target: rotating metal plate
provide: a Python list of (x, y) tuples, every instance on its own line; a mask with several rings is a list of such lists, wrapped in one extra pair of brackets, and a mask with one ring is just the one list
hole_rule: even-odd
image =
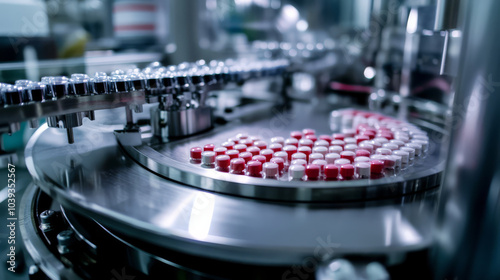
[(436, 127), (424, 127), (432, 135), (429, 151), (425, 158), (419, 158), (414, 165), (402, 171), (398, 175), (375, 180), (369, 179), (345, 181), (338, 181), (290, 182), (285, 179), (279, 180), (268, 180), (220, 172), (190, 163), (189, 156), (190, 147), (201, 146), (210, 143), (220, 144), (239, 133), (244, 132), (250, 135), (255, 135), (267, 140), (274, 136), (281, 136), (287, 138), (291, 130), (300, 130), (307, 127), (315, 129), (318, 135), (332, 133), (329, 129), (329, 110), (323, 112), (316, 110), (312, 111), (310, 106), (299, 106), (292, 112), (275, 112), (273, 118), (252, 122), (244, 122), (227, 127), (223, 127), (196, 137), (165, 143), (155, 143), (155, 139), (145, 139), (146, 144), (134, 147), (124, 146), (128, 154), (138, 162), (153, 172), (164, 176), (170, 179), (202, 189), (239, 196), (263, 199), (286, 201), (345, 201), (386, 198), (401, 195), (433, 188), (439, 185), (443, 168), (443, 158), (440, 154), (440, 146), (433, 139), (443, 139), (444, 132)]
[(269, 265), (283, 265), (300, 264), (305, 260), (321, 261), (326, 257), (351, 253), (360, 254), (403, 254), (408, 251), (423, 249), (432, 241), (432, 227), (437, 199), (437, 190), (381, 201), (366, 201), (346, 203), (289, 203), (250, 199), (208, 192), (171, 181), (148, 171), (123, 154), (117, 144), (111, 127), (87, 124), (75, 129), (75, 134), (81, 140), (71, 145), (67, 144), (63, 132), (43, 126), (33, 135), (26, 149), (26, 163), (36, 184), (66, 207), (92, 218), (111, 229), (155, 245), (199, 256), (236, 262)]

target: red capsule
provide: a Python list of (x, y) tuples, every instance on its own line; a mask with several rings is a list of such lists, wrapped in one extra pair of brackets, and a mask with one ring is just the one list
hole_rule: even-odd
[(270, 161), (273, 156), (274, 152), (273, 150), (269, 149), (265, 149), (260, 151), (260, 155), (262, 155), (266, 157), (266, 161)]
[(230, 157), (226, 155), (218, 155), (220, 156), (216, 156), (216, 170), (219, 171), (223, 172), (227, 172), (229, 171), (230, 161)]
[(371, 173), (380, 174), (383, 172), (384, 164), (384, 162), (380, 160), (371, 160), (370, 165), (372, 166), (370, 167)]
[(223, 155), (225, 155), (227, 150), (227, 148), (223, 147), (218, 147), (214, 149), (214, 151), (216, 154), (216, 156)]
[(358, 149), (356, 152), (356, 157), (364, 156), (365, 157), (370, 157), (371, 153), (367, 150), (363, 149)]
[(306, 168), (305, 173), (307, 177), (307, 180), (318, 180), (318, 179), (320, 175), (320, 166), (313, 164), (308, 164)]
[(255, 146), (252, 146), (247, 148), (247, 152), (250, 152), (253, 156), (261, 154), (260, 153), (260, 151), (261, 149)]
[(256, 155), (254, 156), (253, 156), (251, 160), (254, 161), (258, 161), (262, 163), (263, 164), (267, 162), (267, 160), (265, 156), (261, 155)]
[(331, 136), (327, 135), (320, 135), (319, 138), (320, 140), (324, 140), (328, 142), (329, 144), (333, 139)]
[(299, 131), (293, 131), (290, 133), (290, 137), (299, 140), (302, 138), (302, 133)]
[(240, 158), (235, 158), (230, 160), (230, 173), (235, 174), (240, 174), (238, 175), (244, 174), (245, 168), (245, 160)]
[(254, 146), (253, 145), (253, 141), (249, 139), (241, 139), (240, 142), (240, 144), (243, 144), (247, 146), (248, 147)]
[(202, 154), (202, 148), (200, 147), (194, 147), (190, 149), (190, 156), (191, 160), (196, 160), (194, 161), (201, 160)]
[(346, 159), (348, 159), (351, 163), (354, 162), (355, 156), (356, 158), (356, 153), (351, 151), (344, 151), (340, 153), (341, 158)]
[(263, 141), (255, 141), (254, 143), (254, 147), (255, 146), (262, 150), (267, 148), (267, 143)]
[(303, 135), (313, 135), (315, 134), (315, 130), (313, 129), (307, 128), (302, 130)]
[(332, 141), (335, 140), (341, 140), (343, 141), (345, 137), (346, 136), (342, 133), (335, 133), (332, 135), (333, 139)]
[(344, 180), (352, 179), (354, 175), (355, 171), (354, 166), (351, 164), (343, 164), (345, 165), (341, 165), (340, 170), (340, 174)]
[(358, 145), (363, 141), (371, 140), (370, 139), (370, 137), (365, 135), (357, 135), (355, 136), (356, 142)]
[(281, 158), (277, 157), (273, 157), (270, 161), (270, 162), (275, 163), (278, 165), (279, 171), (281, 175), (284, 170), (284, 160)]
[(215, 147), (215, 145), (213, 144), (206, 144), (203, 149), (203, 151), (214, 151)]
[(239, 154), (239, 151), (235, 150), (228, 150), (227, 152), (226, 150), (226, 155), (227, 155), (232, 159), (238, 158)]
[(234, 149), (239, 151), (240, 153), (245, 152), (246, 152), (247, 146), (244, 144), (238, 144), (234, 146)]
[(262, 177), (262, 163), (259, 161), (249, 161), (247, 164), (247, 175), (253, 177)]
[(250, 162), (248, 161), (252, 160), (253, 155), (249, 152), (243, 152), (239, 154), (239, 158), (241, 158), (245, 160), (245, 162)]
[(306, 139), (308, 139), (314, 142), (318, 140), (317, 136), (313, 134), (308, 134), (310, 135), (306, 135), (305, 138)]
[(325, 167), (324, 172), (326, 181), (327, 180), (336, 180), (338, 176), (339, 172), (339, 167), (333, 164), (327, 164)]
[(227, 148), (227, 150), (232, 150), (234, 148), (235, 142), (231, 142), (227, 141), (229, 142), (225, 142), (221, 144), (221, 146)]
[(281, 144), (277, 143), (273, 143), (269, 145), (269, 149), (273, 150), (273, 152), (283, 151), (282, 150), (283, 146)]
[(298, 148), (292, 145), (288, 145), (283, 148), (283, 151), (287, 152), (288, 156), (288, 161), (291, 161), (292, 155), (297, 152)]

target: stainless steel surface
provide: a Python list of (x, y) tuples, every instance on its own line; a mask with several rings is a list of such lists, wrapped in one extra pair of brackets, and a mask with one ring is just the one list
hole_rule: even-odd
[(408, 251), (425, 248), (431, 241), (431, 227), (436, 198), (436, 191), (400, 197), (384, 201), (371, 201), (347, 203), (282, 203), (241, 198), (208, 192), (173, 182), (148, 171), (123, 154), (117, 145), (110, 127), (85, 125), (75, 129), (75, 136), (81, 139), (76, 145), (69, 145), (57, 135), (58, 131), (42, 126), (31, 139), (26, 150), (26, 162), (35, 182), (46, 192), (66, 206), (94, 218), (105, 226), (163, 247), (181, 251), (193, 255), (246, 263), (263, 264), (290, 264), (299, 263), (307, 257), (322, 258), (331, 254), (357, 253), (362, 254), (402, 254)]
[[(146, 144), (134, 147), (123, 145), (124, 149), (131, 157), (151, 171), (176, 181), (195, 187), (212, 191), (246, 197), (284, 201), (347, 201), (391, 197), (438, 187), (443, 167), (443, 158), (440, 154), (440, 148), (433, 147), (427, 156), (418, 160), (413, 166), (400, 172), (395, 176), (374, 180), (367, 179), (363, 180), (327, 182), (289, 182), (285, 180), (267, 180), (219, 172), (190, 163), (189, 156), (189, 148), (197, 146), (201, 147), (209, 143), (220, 144), (241, 132), (267, 139), (273, 136), (282, 136), (287, 138), (291, 130), (300, 130), (307, 127), (315, 129), (318, 134), (330, 134), (328, 115), (313, 108), (306, 106), (297, 105), (293, 112), (283, 112), (283, 115), (293, 115), (303, 120), (296, 119), (279, 128), (272, 128), (272, 121), (267, 119), (259, 121), (240, 123), (216, 130), (197, 136), (188, 139), (164, 143), (157, 143), (152, 139), (145, 139)], [(434, 137), (441, 139), (443, 131), (436, 126), (428, 127)], [(439, 146), (439, 142), (432, 145)]]
[(46, 117), (61, 115), (93, 110), (110, 109), (124, 106), (130, 104), (141, 104), (145, 103), (145, 95), (144, 91), (133, 91), (129, 92), (116, 93), (97, 95), (68, 97), (55, 100), (49, 100), (42, 102), (34, 102), (21, 105), (0, 108), (0, 125), (19, 122)]
[(164, 138), (170, 137), (173, 138), (185, 137), (205, 131), (213, 127), (213, 108), (206, 106), (182, 110), (170, 111), (161, 110), (157, 108), (151, 113), (156, 115), (153, 122), (154, 135)]
[(439, 209), (438, 224), (435, 235), (436, 245), (432, 261), (434, 265), (436, 279), (453, 279), (457, 278), (470, 279), (500, 279), (500, 207), (500, 131), (497, 124), (500, 119), (500, 94), (498, 80), (500, 76), (500, 51), (500, 37), (494, 36), (500, 23), (498, 12), (500, 8), (500, 2), (492, 0), (484, 1), (465, 1), (463, 7), (468, 13), (465, 26), (461, 57), (452, 117), (450, 121), (451, 133), (450, 149)]

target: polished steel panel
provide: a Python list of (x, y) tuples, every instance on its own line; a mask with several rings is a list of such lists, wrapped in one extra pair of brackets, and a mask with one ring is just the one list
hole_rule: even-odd
[(432, 261), (435, 266), (435, 279), (500, 279), (500, 207), (500, 131), (499, 127), (500, 109), (500, 39), (498, 35), (500, 1), (494, 0), (463, 1), (461, 8), (467, 13), (460, 59), (460, 66), (452, 116), (450, 121), (451, 135), (451, 142), (446, 171), (439, 208), (438, 224), (436, 232), (436, 245)]

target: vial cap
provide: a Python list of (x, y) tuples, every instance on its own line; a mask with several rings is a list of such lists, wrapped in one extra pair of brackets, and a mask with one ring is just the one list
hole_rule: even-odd
[(230, 160), (230, 167), (231, 171), (235, 172), (236, 173), (240, 173), (244, 171), (245, 169), (245, 160), (241, 158), (235, 158)]
[(262, 167), (262, 163), (259, 161), (250, 161), (247, 163), (247, 167), (248, 175), (251, 176), (256, 177), (260, 177), (261, 175)]
[(355, 158), (354, 161), (355, 163), (360, 162), (370, 162), (371, 159), (369, 157), (363, 156), (359, 156)]
[(371, 172), (370, 173), (370, 168), (371, 164), (367, 162), (359, 162), (355, 164), (355, 170), (359, 177), (369, 177)]
[(249, 152), (254, 156), (259, 155), (260, 153), (260, 148), (255, 146), (252, 146), (247, 148), (247, 152)]
[(309, 180), (310, 179), (316, 179), (319, 177), (320, 173), (320, 166), (312, 164), (308, 164), (306, 168), (305, 173)]
[(289, 169), (289, 175), (291, 179), (300, 179), (304, 177), (306, 168), (304, 165), (291, 165)]
[(270, 159), (273, 157), (274, 151), (270, 149), (265, 149), (260, 151), (260, 155), (262, 155), (266, 157), (266, 161), (272, 160)]
[(371, 160), (370, 165), (371, 169), (371, 173), (375, 173), (378, 174), (382, 173), (384, 167), (384, 163), (383, 161), (374, 159), (375, 160)]
[(279, 171), (280, 172), (282, 172), (284, 170), (284, 166), (285, 162), (282, 158), (273, 158), (269, 161), (278, 165)]
[(225, 155), (227, 150), (227, 148), (223, 147), (218, 147), (214, 149), (214, 151), (216, 154), (216, 156)]
[(235, 150), (228, 150), (227, 152), (226, 150), (226, 155), (227, 155), (232, 159), (238, 158), (239, 154), (239, 151)]
[(190, 155), (191, 159), (197, 160), (201, 160), (202, 156), (202, 148), (200, 147), (194, 147), (190, 149)]
[(247, 162), (251, 160), (252, 160), (253, 155), (249, 152), (241, 152), (243, 153), (239, 153), (239, 158), (241, 158), (245, 160), (245, 162)]
[(202, 164), (209, 165), (210, 165), (214, 164), (215, 160), (215, 152), (213, 151), (204, 151), (202, 154)]
[(263, 164), (267, 162), (265, 161), (267, 161), (265, 156), (259, 155), (255, 155), (257, 156), (253, 156), (251, 160), (254, 161), (258, 161), (262, 163)]
[(215, 145), (213, 144), (206, 144), (203, 148), (204, 151), (214, 151), (215, 147)]
[(325, 160), (326, 160), (328, 164), (334, 164), (335, 162), (335, 160), (340, 159), (340, 154), (336, 153), (329, 153), (325, 155)]
[(272, 143), (271, 145), (270, 143), (269, 149), (273, 150), (275, 152), (282, 151), (283, 147), (281, 144), (277, 143)]
[(279, 171), (279, 167), (278, 164), (271, 162), (267, 162), (263, 164), (263, 171), (265, 176), (268, 177), (275, 177), (277, 176)]
[(312, 152), (315, 153), (319, 153), (323, 155), (323, 156), (327, 154), (328, 152), (328, 148), (323, 146), (317, 146), (313, 148)]
[(340, 168), (340, 175), (344, 178), (350, 178), (354, 176), (354, 166), (351, 164), (342, 164)]
[(220, 168), (228, 168), (230, 164), (230, 157), (226, 155), (218, 155), (220, 156), (216, 156), (216, 166)]
[(324, 169), (324, 172), (326, 179), (331, 179), (329, 180), (335, 179), (337, 178), (339, 173), (339, 167), (333, 164), (327, 164)]

